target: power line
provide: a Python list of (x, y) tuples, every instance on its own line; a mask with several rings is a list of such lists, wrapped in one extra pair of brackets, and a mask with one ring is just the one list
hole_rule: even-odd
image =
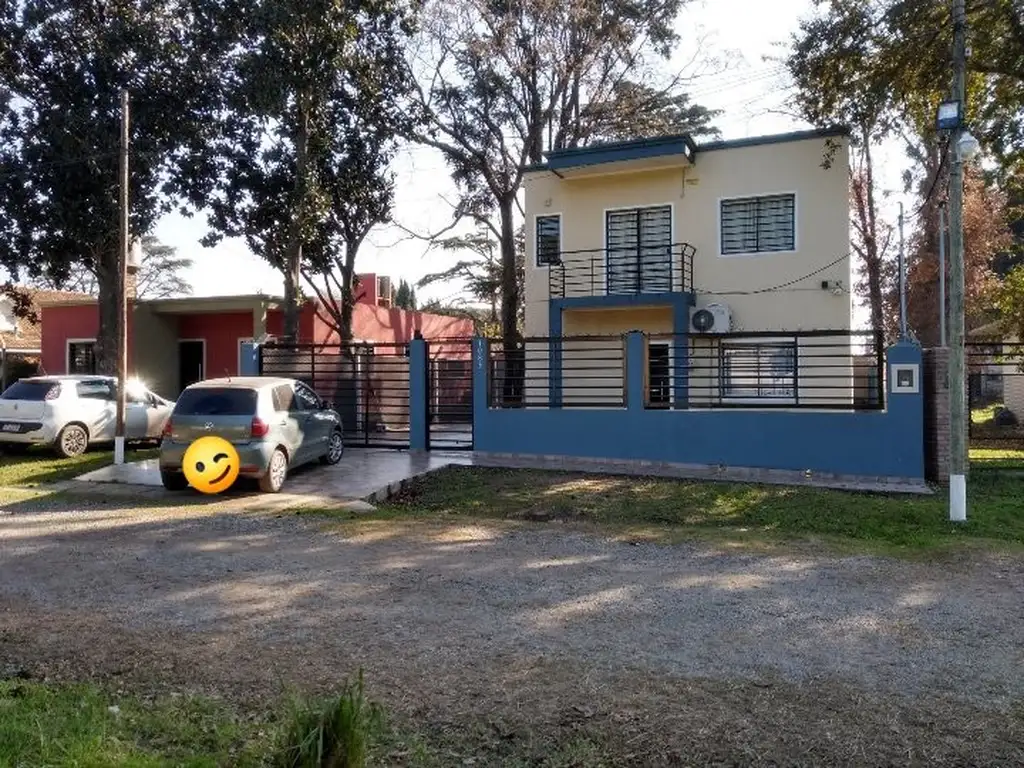
[(697, 291), (702, 295), (725, 296), (735, 296), (756, 295), (774, 292), (787, 288), (819, 274), (849, 258), (851, 252), (847, 251), (843, 255), (831, 262), (813, 271), (794, 279), (771, 287), (749, 291), (729, 291), (725, 292), (705, 291)]

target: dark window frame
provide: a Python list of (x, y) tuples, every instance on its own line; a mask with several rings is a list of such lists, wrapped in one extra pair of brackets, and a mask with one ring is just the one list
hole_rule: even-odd
[[(672, 365), (673, 359), (672, 343), (668, 341), (649, 341), (648, 346), (647, 371), (647, 406), (654, 408), (670, 408), (672, 403), (673, 375)], [(664, 370), (655, 370), (654, 362), (661, 362), (662, 349), (663, 353)], [(660, 350), (657, 359), (652, 353), (656, 349)]]
[[(69, 341), (67, 343), (67, 373), (70, 375), (95, 375), (97, 372), (96, 367), (96, 341)], [(77, 365), (77, 357), (76, 348), (83, 348), (88, 363), (82, 368)]]
[[(673, 291), (675, 269), (673, 247), (675, 220), (674, 204), (666, 203), (605, 210), (605, 288), (608, 295), (632, 295), (644, 293), (666, 293)], [(615, 217), (634, 216), (632, 238), (636, 243), (632, 245), (613, 243), (613, 233), (621, 235), (628, 230), (617, 224), (613, 226)], [(651, 228), (658, 223), (657, 217), (667, 215), (667, 235), (657, 242), (646, 242), (653, 234)], [(621, 271), (615, 267), (634, 262), (632, 271)], [(660, 264), (662, 270), (654, 269), (652, 274), (651, 267)], [(651, 256), (658, 257), (652, 261)]]
[[(724, 198), (719, 201), (719, 230), (720, 252), (721, 256), (729, 256), (768, 253), (791, 253), (797, 250), (796, 232), (797, 228), (797, 196), (795, 192), (786, 192), (761, 195), (729, 198)], [(781, 247), (770, 247), (761, 240), (768, 240), (768, 232), (762, 232), (763, 205), (781, 200), (788, 202), (790, 215), (788, 237)], [(728, 205), (753, 204), (753, 247), (747, 247), (746, 238), (749, 233), (741, 233), (741, 245), (727, 249), (726, 244), (726, 210)]]
[[(796, 338), (775, 339), (731, 339), (719, 344), (719, 375), (720, 395), (723, 401), (758, 401), (799, 404), (799, 346)], [(792, 371), (785, 376), (774, 375), (770, 369), (762, 371), (762, 366), (771, 364), (771, 360), (765, 360), (765, 353), (770, 350), (784, 350), (791, 351), (790, 359)], [(730, 370), (733, 356), (730, 351), (738, 357), (742, 352), (756, 357), (746, 365), (753, 364), (754, 368), (735, 372)], [(748, 379), (753, 377), (754, 382), (745, 386), (731, 384), (731, 377), (741, 373)], [(730, 390), (743, 388), (757, 392), (735, 393)], [(788, 389), (790, 394), (779, 394), (778, 389)]]
[[(561, 264), (562, 246), (561, 239), (562, 233), (562, 218), (560, 213), (554, 214), (540, 214), (535, 216), (535, 264), (538, 268)], [(557, 221), (557, 233), (553, 235), (549, 232), (542, 231), (542, 221)], [(554, 239), (553, 249), (550, 242), (544, 245), (542, 238)]]

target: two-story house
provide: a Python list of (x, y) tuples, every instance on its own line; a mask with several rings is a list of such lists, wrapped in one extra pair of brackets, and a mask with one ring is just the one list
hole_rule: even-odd
[(858, 342), (847, 335), (851, 328), (848, 133), (842, 128), (697, 144), (689, 136), (679, 135), (554, 151), (526, 174), (527, 260), (525, 286), (526, 375), (526, 403), (565, 405), (621, 402), (622, 333), (647, 332), (647, 394), (650, 407), (841, 405), (855, 401), (857, 369)]

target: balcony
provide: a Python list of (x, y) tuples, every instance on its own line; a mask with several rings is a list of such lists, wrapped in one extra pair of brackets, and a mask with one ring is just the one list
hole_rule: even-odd
[(664, 246), (622, 247), (559, 252), (557, 260), (549, 264), (549, 294), (551, 299), (609, 296), (666, 294), (692, 291), (692, 273), (695, 248), (687, 242)]

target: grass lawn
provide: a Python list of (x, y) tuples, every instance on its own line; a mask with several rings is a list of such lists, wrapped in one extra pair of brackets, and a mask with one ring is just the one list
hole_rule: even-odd
[(474, 517), (526, 521), (560, 521), (599, 525), (625, 536), (665, 541), (712, 538), (741, 544), (768, 545), (804, 540), (823, 541), (844, 550), (873, 551), (889, 554), (938, 551), (971, 542), (991, 546), (994, 542), (1013, 547), (1024, 545), (1024, 507), (1021, 502), (1022, 478), (997, 473), (973, 472), (969, 486), (969, 520), (965, 525), (948, 523), (947, 498), (941, 491), (932, 497), (857, 493), (808, 488), (587, 475), (540, 471), (469, 468), (449, 468), (416, 482), (409, 491), (366, 517), (382, 519), (421, 518), (446, 520)]
[[(39, 448), (32, 448), (22, 455), (11, 455), (0, 453), (0, 487), (9, 486), (20, 486), (31, 487), (73, 478), (77, 476), (110, 464), (113, 457), (112, 451), (91, 450), (81, 456), (72, 458), (61, 458), (49, 451)], [(129, 448), (126, 452), (126, 461), (135, 461), (158, 456), (158, 449), (138, 449)]]
[(40, 768), (82, 766), (129, 768), (184, 766), (191, 768), (261, 765), (258, 758), (261, 746), (258, 728), (234, 716), (225, 706), (210, 700), (182, 697), (145, 701), (129, 697), (110, 696), (89, 685), (47, 685), (17, 681), (0, 681), (0, 766)]

